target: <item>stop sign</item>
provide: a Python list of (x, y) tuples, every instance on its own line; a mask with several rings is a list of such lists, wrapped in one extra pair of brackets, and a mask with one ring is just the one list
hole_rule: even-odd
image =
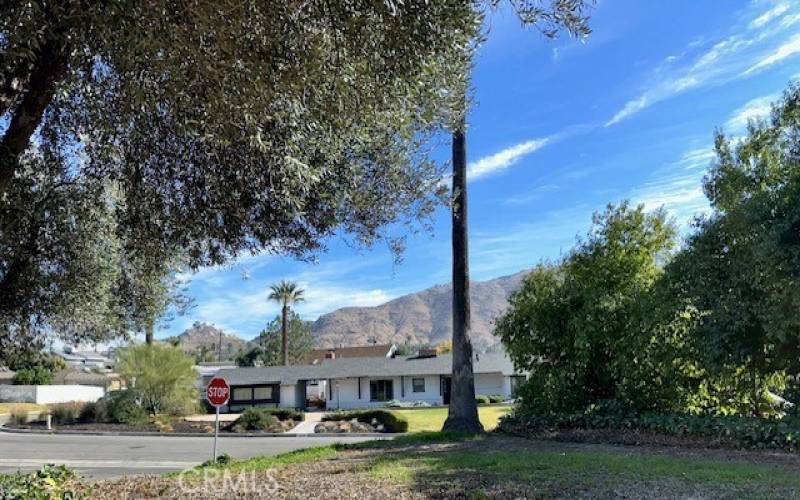
[(228, 401), (230, 394), (230, 388), (227, 382), (223, 378), (215, 377), (210, 380), (210, 381), (206, 389), (206, 397), (210, 404), (216, 407), (225, 405)]

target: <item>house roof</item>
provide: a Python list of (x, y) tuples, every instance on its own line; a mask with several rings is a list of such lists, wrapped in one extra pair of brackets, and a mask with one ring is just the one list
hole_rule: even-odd
[(112, 380), (119, 379), (119, 375), (115, 373), (101, 373), (85, 372), (74, 370), (63, 370), (54, 374), (53, 383), (57, 385), (97, 385), (104, 386)]
[(385, 358), (390, 356), (393, 352), (394, 348), (394, 344), (382, 344), (380, 345), (356, 346), (314, 349), (305, 356), (304, 362), (307, 364), (317, 364), (326, 359), (329, 353), (333, 353), (336, 359), (347, 358), (366, 358), (370, 357)]
[[(360, 358), (327, 359), (315, 365), (302, 365), (267, 367), (255, 367), (220, 370), (217, 375), (222, 377), (231, 385), (265, 384), (272, 383), (292, 385), (302, 380), (395, 376), (432, 375), (446, 375), (452, 373), (452, 354), (445, 354), (434, 357), (421, 358), (413, 357), (379, 358), (374, 357)], [(475, 373), (501, 373), (506, 376), (518, 373), (505, 353), (479, 354), (474, 360), (473, 369)]]

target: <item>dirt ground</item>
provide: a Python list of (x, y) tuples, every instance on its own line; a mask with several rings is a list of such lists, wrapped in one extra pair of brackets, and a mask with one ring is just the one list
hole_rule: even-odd
[[(567, 477), (560, 471), (537, 476), (543, 480), (495, 474), (476, 468), (442, 468), (422, 466), (451, 455), (485, 456), (498, 452), (519, 456), (532, 452), (624, 454), (629, 457), (673, 457), (689, 459), (700, 458), (718, 463), (770, 465), (775, 471), (800, 473), (800, 456), (796, 454), (715, 449), (688, 449), (658, 446), (626, 446), (530, 440), (516, 437), (492, 436), (482, 440), (450, 443), (420, 444), (387, 448), (346, 450), (337, 452), (333, 458), (291, 465), (272, 470), (227, 475), (214, 472), (206, 477), (189, 480), (185, 478), (139, 477), (90, 485), (96, 498), (265, 498), (302, 499), (307, 498), (336, 499), (509, 498), (672, 498), (701, 499), (710, 498), (798, 498), (798, 491), (792, 487), (718, 483), (713, 481), (701, 483), (686, 480), (679, 475), (672, 477), (650, 477), (617, 475), (607, 478), (589, 473)], [(394, 460), (402, 462), (402, 477), (392, 477)], [(389, 465), (388, 476), (374, 473), (384, 465)]]

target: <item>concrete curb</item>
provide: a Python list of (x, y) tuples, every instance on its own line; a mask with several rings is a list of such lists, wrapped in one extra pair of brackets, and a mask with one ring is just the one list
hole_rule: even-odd
[[(0, 432), (15, 434), (62, 435), (110, 436), (139, 436), (180, 437), (202, 437), (213, 438), (213, 433), (175, 433), (138, 431), (128, 432), (92, 431), (74, 430), (57, 430), (17, 429), (10, 428), (0, 425)], [(292, 433), (227, 433), (220, 433), (220, 437), (247, 438), (304, 437), (361, 437), (392, 438), (403, 434), (401, 433), (316, 433), (312, 434)]]

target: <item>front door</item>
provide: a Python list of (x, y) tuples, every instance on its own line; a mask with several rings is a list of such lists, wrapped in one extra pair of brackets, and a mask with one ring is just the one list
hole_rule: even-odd
[(444, 405), (449, 405), (450, 401), (451, 393), (451, 377), (443, 377), (441, 381), (442, 386), (441, 390), (443, 402)]

